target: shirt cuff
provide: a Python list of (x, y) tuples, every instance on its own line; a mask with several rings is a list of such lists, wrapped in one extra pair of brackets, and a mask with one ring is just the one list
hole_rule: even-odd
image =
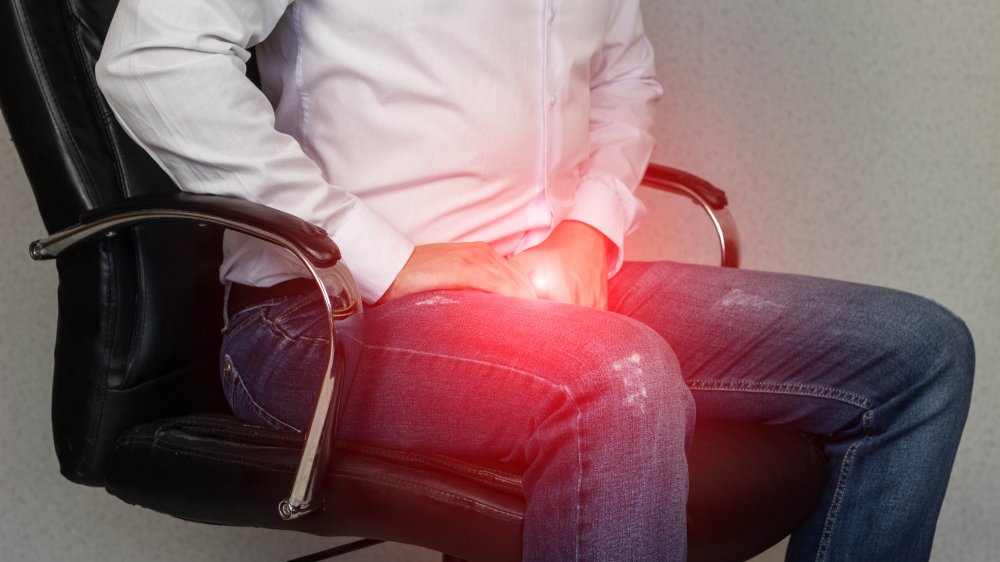
[(613, 276), (621, 267), (624, 260), (624, 237), (628, 221), (626, 219), (626, 210), (613, 188), (597, 180), (585, 179), (577, 187), (573, 206), (565, 220), (573, 220), (587, 224), (602, 233), (615, 246), (608, 251), (608, 276)]
[(409, 259), (414, 249), (414, 245), (381, 217), (360, 203), (347, 219), (337, 230), (332, 238), (339, 248), (343, 259), (357, 282), (363, 301), (370, 304), (378, 301), (391, 285), (400, 271)]

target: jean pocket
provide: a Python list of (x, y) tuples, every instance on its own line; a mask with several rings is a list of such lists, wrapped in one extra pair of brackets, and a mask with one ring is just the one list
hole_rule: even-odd
[(327, 311), (321, 299), (316, 295), (301, 295), (279, 307), (274, 307), (263, 318), (277, 334), (284, 339), (293, 342), (329, 343), (329, 329)]
[(251, 304), (243, 308), (233, 309), (227, 300), (224, 311), (227, 318), (224, 317), (223, 334), (231, 335), (236, 333), (258, 320), (264, 320), (272, 324), (279, 322), (282, 318), (294, 313), (308, 303), (311, 298), (319, 299), (309, 294), (285, 294), (270, 297)]

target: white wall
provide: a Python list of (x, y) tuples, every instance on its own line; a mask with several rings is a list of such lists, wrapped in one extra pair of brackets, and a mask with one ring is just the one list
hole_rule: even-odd
[[(978, 346), (978, 371), (972, 411), (938, 529), (934, 560), (994, 560), (1000, 550), (1000, 435), (1000, 386), (995, 375), (1000, 364), (1000, 128), (1000, 4), (994, 0), (921, 1), (917, 0), (756, 0), (646, 0), (646, 24), (657, 48), (659, 72), (667, 93), (661, 105), (656, 160), (700, 173), (727, 190), (745, 242), (745, 267), (820, 275), (891, 286), (930, 296), (966, 318)], [(51, 351), (55, 322), (55, 273), (53, 265), (28, 260), (26, 243), (44, 233), (25, 178), (3, 128), (0, 138), (0, 333), (0, 560), (277, 560), (328, 546), (329, 541), (293, 534), (196, 526), (121, 504), (102, 491), (73, 485), (59, 477), (49, 430)], [(712, 247), (695, 207), (643, 191), (655, 217), (632, 242), (632, 257), (673, 256), (710, 262)], [(433, 553), (395, 544), (352, 555), (348, 560), (435, 560)], [(761, 559), (781, 559), (776, 550)]]
[[(744, 267), (827, 276), (894, 287), (929, 296), (963, 316), (977, 343), (977, 377), (972, 408), (939, 525), (933, 556), (935, 560), (987, 561), (1000, 557), (1000, 412), (1000, 381), (1000, 161), (1000, 3), (993, 0), (953, 0), (946, 2), (907, 0), (757, 0), (646, 0), (646, 23), (657, 50), (659, 75), (667, 91), (661, 106), (656, 160), (696, 171), (727, 190), (747, 248)], [(690, 204), (658, 205), (657, 216), (676, 207), (693, 216)], [(681, 238), (675, 250), (682, 254), (689, 241)], [(661, 235), (672, 236), (672, 230), (661, 226)], [(641, 241), (644, 256), (651, 244)]]

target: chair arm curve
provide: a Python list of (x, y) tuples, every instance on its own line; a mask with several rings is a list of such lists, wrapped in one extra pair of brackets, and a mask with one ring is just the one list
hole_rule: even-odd
[[(134, 197), (82, 215), (78, 224), (31, 243), (30, 254), (34, 260), (53, 259), (79, 245), (114, 235), (120, 230), (139, 224), (177, 220), (216, 225), (252, 236), (290, 251), (304, 266), (315, 283), (327, 312), (329, 349), (327, 365), (306, 434), (305, 442), (290, 493), (278, 506), (279, 515), (285, 520), (294, 519), (323, 508), (316, 500), (329, 459), (329, 444), (336, 431), (337, 411), (340, 399), (345, 363), (339, 348), (335, 322), (361, 318), (362, 302), (354, 278), (340, 257), (339, 249), (324, 230), (294, 216), (263, 205), (230, 197), (182, 193), (169, 193)], [(336, 290), (338, 309), (334, 309), (331, 289)], [(319, 269), (327, 270), (321, 276)]]
[(36, 260), (51, 259), (79, 244), (104, 236), (112, 236), (117, 231), (135, 224), (171, 220), (187, 220), (205, 224), (214, 224), (271, 242), (299, 253), (313, 265), (320, 268), (332, 267), (340, 258), (340, 250), (323, 229), (295, 216), (264, 205), (233, 197), (176, 192), (136, 196), (82, 214), (77, 224), (32, 243), (30, 249), (31, 257)]
[(738, 230), (735, 221), (727, 208), (728, 200), (725, 193), (706, 180), (690, 173), (678, 169), (650, 163), (641, 182), (645, 186), (659, 190), (686, 196), (703, 209), (711, 220), (718, 236), (720, 248), (720, 264), (724, 267), (739, 267), (741, 249)]
[(711, 208), (716, 210), (724, 208), (729, 204), (725, 192), (703, 178), (679, 169), (652, 163), (648, 167), (642, 180), (642, 184), (655, 188), (690, 196), (692, 191), (709, 204)]

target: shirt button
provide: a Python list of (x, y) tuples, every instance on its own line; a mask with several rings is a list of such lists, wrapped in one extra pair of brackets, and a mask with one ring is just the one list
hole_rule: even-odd
[(551, 8), (549, 8), (546, 14), (548, 23), (553, 23), (555, 16), (555, 11)]
[(557, 98), (555, 95), (551, 95), (548, 99), (548, 105), (550, 108), (554, 108), (556, 106), (557, 102)]

